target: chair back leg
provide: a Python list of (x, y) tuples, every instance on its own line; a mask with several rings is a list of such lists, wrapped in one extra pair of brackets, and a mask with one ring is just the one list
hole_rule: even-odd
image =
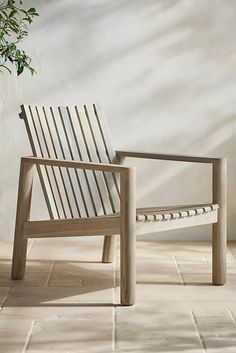
[(105, 263), (112, 263), (114, 258), (115, 246), (115, 235), (113, 236), (105, 236), (104, 239), (103, 245), (102, 262)]
[(213, 164), (213, 202), (219, 204), (218, 215), (218, 222), (213, 224), (212, 227), (212, 280), (213, 284), (218, 285), (223, 285), (226, 281), (226, 261), (227, 239), (227, 216), (226, 212), (227, 194), (227, 168), (226, 159), (222, 158)]
[(23, 238), (23, 231), (24, 223), (29, 219), (30, 213), (31, 200), (33, 180), (33, 165), (26, 162), (21, 161), (20, 174), (19, 178), (17, 207), (16, 216), (15, 232), (14, 243), (13, 255), (12, 266), (12, 279), (23, 279), (25, 272), (25, 268), (27, 249), (27, 239)]

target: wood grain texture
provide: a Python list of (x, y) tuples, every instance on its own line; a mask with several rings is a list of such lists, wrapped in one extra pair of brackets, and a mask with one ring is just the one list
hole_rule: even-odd
[(112, 263), (114, 258), (115, 249), (116, 237), (115, 235), (109, 236), (106, 235), (104, 238), (103, 249), (102, 258), (102, 262), (105, 263)]
[(226, 158), (222, 158), (213, 164), (213, 201), (219, 204), (218, 222), (212, 225), (212, 266), (213, 264), (212, 273), (212, 279), (213, 283), (217, 285), (221, 285), (225, 283), (226, 279), (226, 259), (227, 237), (227, 162)]
[(135, 169), (131, 168), (125, 172), (121, 174), (121, 201), (120, 224), (121, 229), (120, 234), (120, 250), (121, 266), (120, 270), (121, 276), (121, 286), (120, 290), (121, 302), (124, 305), (130, 305), (134, 304), (135, 300), (136, 271), (135, 259), (136, 241), (136, 200), (135, 196), (136, 192), (136, 188)]
[(152, 159), (163, 160), (177, 161), (184, 162), (206, 163), (214, 163), (214, 162), (219, 160), (219, 158), (201, 157), (196, 156), (180, 155), (170, 154), (150, 153), (146, 152), (130, 151), (116, 151), (116, 154), (119, 159), (127, 157), (138, 158)]
[(29, 219), (30, 215), (31, 197), (32, 193), (33, 177), (33, 165), (29, 163), (21, 163), (19, 180), (18, 195), (17, 207), (16, 216), (15, 233), (14, 242), (13, 256), (12, 267), (12, 274), (11, 272), (12, 279), (20, 279), (24, 277), (27, 248), (27, 239), (23, 238), (23, 230), (25, 222)]
[[(20, 115), (25, 121), (30, 142), (34, 156), (45, 158), (72, 161), (92, 162), (96, 163), (113, 164), (117, 162), (115, 153), (109, 141), (109, 134), (100, 108), (94, 104), (88, 104), (82, 106), (60, 107), (21, 106), (22, 111)], [(56, 219), (100, 216), (101, 215), (119, 211), (119, 188), (117, 184), (118, 177), (112, 173), (104, 170), (100, 172), (95, 169), (79, 170), (73, 167), (50, 165), (38, 165), (37, 168), (39, 172), (45, 198), (51, 218)]]
[(46, 158), (30, 157), (22, 157), (22, 160), (36, 165), (55, 166), (69, 168), (74, 168), (91, 170), (102, 171), (117, 173), (121, 173), (129, 170), (130, 168), (129, 167), (112, 164), (97, 163), (87, 162), (82, 162), (74, 161), (62, 160)]
[(106, 217), (100, 216), (100, 217), (77, 219), (54, 220), (36, 221), (29, 221), (25, 222), (23, 232), (25, 238), (31, 238), (54, 237), (63, 237), (93, 235), (103, 235), (104, 233), (108, 235), (112, 235), (115, 233), (120, 234), (120, 218), (116, 216)]
[[(106, 122), (100, 104), (89, 104), (78, 107), (36, 107), (23, 105), (20, 117), (24, 119), (34, 157), (23, 157), (21, 161), (13, 258), (12, 279), (24, 277), (27, 245), (27, 238), (82, 236), (104, 235), (104, 240), (102, 262), (112, 262), (113, 258), (115, 242), (115, 234), (120, 234), (121, 279), (120, 298), (122, 305), (132, 305), (135, 301), (136, 268), (135, 263), (135, 254), (136, 234), (151, 233), (206, 224), (213, 224), (213, 284), (224, 284), (226, 276), (226, 174), (226, 160), (218, 158), (125, 151), (119, 151), (115, 152), (111, 144)], [(211, 163), (213, 167), (213, 203), (192, 205), (182, 205), (140, 208), (136, 209), (135, 195), (136, 191), (135, 169), (122, 165), (126, 157), (141, 158), (156, 160), (167, 160), (179, 162)], [(34, 221), (29, 220), (34, 165), (38, 172), (49, 213), (50, 220)]]

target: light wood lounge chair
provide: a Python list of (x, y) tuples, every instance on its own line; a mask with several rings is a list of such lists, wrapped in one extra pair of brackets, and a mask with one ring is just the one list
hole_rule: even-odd
[[(139, 230), (139, 225), (148, 233), (207, 224), (213, 224), (213, 283), (219, 285), (224, 284), (226, 275), (226, 160), (218, 158), (197, 157), (148, 153), (119, 151), (115, 152), (111, 146), (105, 121), (100, 106), (93, 104), (80, 107), (66, 107), (53, 108), (26, 106), (22, 106), (20, 116), (24, 120), (34, 156), (21, 158), (14, 246), (12, 272), (12, 279), (22, 279), (25, 272), (27, 242), (28, 238), (105, 235), (102, 262), (111, 262), (113, 257), (114, 235), (120, 233), (121, 277), (121, 304), (126, 305), (132, 305), (135, 301), (135, 248), (136, 234)], [(142, 158), (185, 162), (210, 163), (213, 171), (212, 175), (213, 191), (212, 203), (208, 204), (168, 207), (159, 207), (136, 209), (135, 196), (135, 169), (127, 166), (121, 165), (125, 157)], [(31, 199), (34, 167), (37, 169), (51, 220), (34, 221), (30, 220)]]

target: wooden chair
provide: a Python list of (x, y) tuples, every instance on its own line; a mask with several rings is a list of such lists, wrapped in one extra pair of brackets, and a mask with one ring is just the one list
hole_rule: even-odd
[[(113, 257), (114, 235), (120, 233), (121, 277), (121, 304), (126, 305), (132, 305), (135, 301), (135, 241), (140, 225), (144, 226), (147, 233), (213, 223), (213, 284), (224, 285), (226, 273), (226, 159), (121, 151), (114, 151), (110, 143), (106, 124), (100, 106), (93, 104), (80, 107), (63, 107), (55, 108), (37, 107), (22, 105), (20, 116), (24, 120), (32, 149), (34, 157), (25, 157), (21, 159), (12, 270), (12, 279), (23, 279), (25, 271), (26, 255), (28, 238), (34, 238), (105, 235), (104, 241), (102, 262), (111, 262)], [(135, 169), (121, 164), (125, 157), (142, 158), (185, 162), (210, 163), (213, 168), (213, 194), (212, 203), (208, 204), (165, 207), (157, 207), (136, 209), (135, 196)], [(37, 169), (48, 209), (50, 220), (30, 221), (30, 211), (34, 166)]]

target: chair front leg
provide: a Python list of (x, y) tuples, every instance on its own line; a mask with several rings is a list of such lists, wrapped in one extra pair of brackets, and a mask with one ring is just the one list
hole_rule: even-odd
[(31, 200), (33, 180), (33, 168), (34, 168), (32, 164), (21, 160), (20, 174), (19, 178), (18, 191), (18, 196), (16, 216), (15, 231), (14, 244), (12, 264), (12, 273), (11, 275), (12, 279), (23, 279), (25, 272), (25, 268), (27, 248), (27, 239), (23, 239), (23, 231), (24, 223), (29, 219), (30, 213)]
[(135, 191), (135, 169), (131, 168), (125, 173), (121, 174), (121, 202), (120, 223), (121, 227), (120, 242), (120, 264), (121, 268), (120, 270), (121, 276), (120, 285), (121, 305), (133, 305), (135, 302), (136, 272), (135, 258), (136, 238), (136, 214)]
[(227, 162), (224, 157), (213, 164), (213, 202), (219, 204), (218, 215), (218, 222), (212, 225), (212, 280), (213, 284), (218, 285), (223, 285), (226, 280), (226, 261), (227, 239), (227, 214), (226, 210), (227, 198)]

